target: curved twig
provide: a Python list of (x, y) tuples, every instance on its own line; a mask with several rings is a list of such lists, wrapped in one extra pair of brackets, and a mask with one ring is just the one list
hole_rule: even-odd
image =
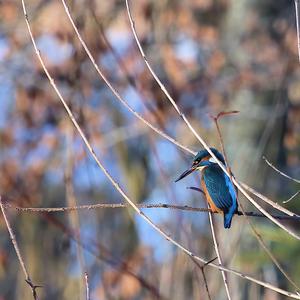
[(274, 208), (281, 211), (286, 214), (292, 217), (300, 217), (300, 215), (290, 211), (290, 210), (287, 209), (278, 204), (279, 203), (274, 202), (270, 199), (249, 186), (242, 182), (239, 183), (243, 186), (243, 188), (250, 192), (257, 197), (270, 205)]
[(277, 168), (270, 162), (269, 163), (268, 159), (264, 156), (262, 157), (265, 162), (273, 169), (278, 173), (284, 177), (285, 177), (297, 183), (300, 183), (300, 180), (294, 178), (288, 175), (281, 171)]
[[(209, 219), (212, 235), (214, 246), (217, 257), (219, 264), (223, 265), (222, 261), (222, 258), (220, 254), (218, 241), (217, 239), (213, 221), (213, 214), (210, 210), (208, 214), (209, 215)], [(230, 300), (232, 299), (231, 296), (230, 292), (227, 278), (227, 274), (223, 271), (221, 271), (222, 278), (224, 283), (226, 294), (228, 299)]]
[(25, 280), (28, 285), (30, 286), (32, 293), (34, 299), (37, 300), (39, 299), (36, 291), (36, 289), (42, 286), (34, 285), (30, 277), (20, 251), (15, 235), (8, 219), (5, 210), (4, 205), (2, 202), (1, 195), (0, 198), (0, 205), (4, 220), (9, 233), (10, 238), (14, 247), (16, 253), (21, 267), (25, 276)]
[(289, 202), (294, 199), (294, 198), (300, 194), (300, 190), (299, 190), (288, 199), (282, 202), (285, 204)]

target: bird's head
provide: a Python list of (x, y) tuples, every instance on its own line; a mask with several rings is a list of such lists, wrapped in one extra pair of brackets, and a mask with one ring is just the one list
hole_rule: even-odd
[[(195, 156), (191, 167), (180, 175), (178, 179), (174, 181), (177, 182), (187, 176), (193, 172), (197, 170), (203, 170), (203, 169), (212, 165), (216, 164), (216, 160), (212, 157), (206, 149), (199, 151), (196, 156)], [(214, 148), (210, 148), (210, 149), (218, 159), (219, 160), (225, 165), (224, 157), (223, 156), (218, 150)]]

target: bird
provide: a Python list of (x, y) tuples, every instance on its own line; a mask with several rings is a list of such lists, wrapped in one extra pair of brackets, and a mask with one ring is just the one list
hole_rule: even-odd
[[(180, 175), (174, 182), (177, 182), (197, 170), (201, 171), (201, 184), (204, 194), (212, 212), (220, 213), (224, 213), (224, 228), (230, 228), (233, 216), (238, 211), (237, 195), (237, 191), (234, 186), (229, 177), (222, 169), (206, 149), (205, 149), (198, 152), (195, 156), (191, 167)], [(223, 156), (216, 148), (210, 148), (210, 149), (221, 163), (226, 167), (226, 164)]]

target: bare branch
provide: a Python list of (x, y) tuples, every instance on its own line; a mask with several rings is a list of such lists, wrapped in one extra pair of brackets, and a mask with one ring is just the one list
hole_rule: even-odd
[(242, 211), (246, 218), (246, 220), (252, 231), (255, 237), (258, 241), (261, 246), (272, 261), (280, 271), (285, 277), (294, 287), (297, 291), (297, 294), (300, 290), (300, 289), (297, 285), (292, 279), (286, 272), (280, 264), (273, 254), (269, 249), (259, 233), (258, 232), (252, 223), (244, 210), (244, 209), (241, 203), (239, 203), (240, 206)]
[[(66, 130), (66, 157), (65, 176), (66, 198), (68, 206), (77, 206), (77, 201), (74, 190), (73, 183), (73, 159), (74, 161), (73, 152), (73, 146), (72, 148), (73, 140), (73, 128), (71, 123), (67, 123)], [(81, 240), (80, 221), (80, 217), (77, 209), (75, 214), (69, 215), (69, 220), (70, 224), (78, 233), (78, 239)], [(80, 248), (78, 244), (76, 246), (76, 251), (78, 259), (79, 265), (80, 270), (82, 275), (84, 273), (85, 265), (85, 261), (81, 246)], [(82, 280), (82, 276), (79, 279), (79, 291), (80, 295), (84, 295), (84, 288)]]
[(300, 190), (297, 191), (297, 192), (288, 199), (282, 202), (284, 203), (284, 204), (289, 202), (293, 199), (299, 194), (300, 194)]
[(235, 110), (231, 111), (229, 111), (227, 112), (223, 111), (218, 113), (217, 116), (212, 116), (211, 114), (211, 118), (213, 118), (213, 119), (218, 121), (218, 119), (224, 116), (226, 116), (236, 114), (240, 112), (241, 111)]
[[(48, 207), (44, 208), (38, 207), (21, 207), (6, 203), (3, 203), (3, 206), (8, 209), (14, 209), (20, 212), (35, 213), (55, 213), (70, 212), (78, 210), (108, 209), (109, 208), (113, 209), (120, 208), (127, 208), (131, 206), (127, 203), (106, 203), (87, 205), (82, 205), (70, 207), (51, 207), (53, 208)], [(212, 212), (211, 209), (207, 208), (192, 207), (187, 205), (174, 205), (162, 203), (156, 204), (136, 204), (137, 207), (141, 209), (155, 209), (159, 208), (164, 209), (179, 210), (197, 212), (210, 212), (218, 214), (217, 212)], [(290, 216), (272, 215), (273, 218), (283, 220), (300, 221), (300, 216)], [(257, 213), (253, 212), (245, 212), (245, 216), (246, 215), (250, 217), (255, 217), (266, 218), (264, 214)], [(242, 216), (243, 212), (237, 210), (236, 215), (238, 216)]]
[(201, 268), (201, 272), (203, 277), (205, 287), (207, 294), (209, 300), (211, 300), (210, 292), (209, 291), (208, 285), (206, 277), (204, 270), (204, 268)]
[[(213, 215), (211, 211), (209, 213), (209, 218), (212, 235), (215, 250), (218, 260), (219, 264), (222, 265), (222, 258), (220, 254), (219, 247), (219, 246), (216, 235), (213, 220)], [(230, 293), (228, 284), (227, 275), (224, 271), (221, 271), (222, 278), (224, 283), (226, 294), (228, 299), (230, 300), (232, 299)], [(208, 206), (209, 208), (209, 205)], [(204, 277), (204, 274), (203, 275)]]
[[(238, 111), (234, 111), (235, 112), (221, 112), (216, 116), (218, 117), (213, 118), (215, 122), (216, 126), (218, 130), (219, 136), (221, 142), (222, 150), (223, 153), (225, 158), (225, 162), (228, 169), (228, 173), (231, 175), (230, 180), (232, 180), (231, 172), (228, 164), (223, 142), (221, 133), (219, 127), (218, 122), (218, 118), (222, 117), (223, 116), (235, 113), (239, 112)], [(209, 212), (209, 218), (214, 244), (215, 250), (218, 258), (219, 264), (222, 264), (222, 259), (220, 255), (218, 243), (215, 232), (213, 222), (212, 212)], [(230, 300), (231, 298), (229, 290), (228, 281), (225, 272), (222, 272), (222, 276), (227, 296), (228, 299)]]
[(245, 189), (262, 200), (270, 205), (274, 208), (281, 211), (286, 214), (290, 216), (300, 217), (299, 215), (281, 206), (277, 203), (272, 201), (272, 200), (265, 196), (260, 193), (247, 185), (244, 183), (240, 182), (240, 183), (243, 187)]
[(277, 168), (270, 162), (268, 160), (264, 155), (263, 157), (263, 161), (264, 159), (266, 163), (278, 173), (284, 177), (285, 177), (297, 183), (300, 183), (300, 180), (294, 178), (284, 173)]
[(34, 299), (37, 300), (39, 299), (37, 294), (36, 291), (37, 288), (42, 287), (33, 284), (28, 272), (25, 264), (20, 251), (19, 248), (15, 235), (8, 219), (6, 214), (4, 206), (2, 202), (1, 195), (0, 197), (0, 203), (1, 209), (4, 219), (5, 223), (7, 228), (13, 245), (19, 261), (21, 267), (25, 276), (25, 280), (28, 285), (30, 286), (33, 296)]

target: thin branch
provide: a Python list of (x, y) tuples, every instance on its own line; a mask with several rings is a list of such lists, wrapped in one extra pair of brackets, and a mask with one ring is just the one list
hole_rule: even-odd
[(23, 259), (14, 233), (6, 214), (4, 206), (3, 202), (2, 204), (2, 199), (0, 195), (0, 203), (1, 209), (4, 219), (5, 223), (7, 228), (13, 245), (19, 261), (21, 267), (25, 276), (25, 280), (28, 285), (30, 286), (32, 293), (34, 299), (37, 300), (39, 299), (36, 290), (38, 288), (42, 286), (40, 286), (34, 285), (30, 277)]
[[(244, 183), (240, 182), (241, 185), (248, 191), (270, 205), (274, 208), (278, 210), (283, 212), (292, 218), (294, 217), (299, 218), (299, 215), (296, 214), (281, 206), (277, 203), (273, 202), (272, 200), (261, 194), (255, 190)], [(243, 213), (244, 215), (248, 215), (247, 213)], [(271, 252), (270, 254), (273, 256)]]
[[(213, 120), (217, 129), (218, 136), (220, 141), (221, 149), (224, 157), (225, 163), (229, 177), (232, 183), (232, 174), (229, 165), (228, 161), (227, 156), (224, 145), (223, 136), (222, 136), (218, 121), (221, 117), (238, 113), (240, 111), (231, 111), (229, 112), (220, 112), (216, 115), (218, 116), (211, 116), (211, 117)], [(236, 194), (236, 191), (235, 192)]]
[[(230, 177), (230, 175), (227, 170), (225, 166), (222, 164), (211, 150), (207, 144), (203, 139), (196, 131), (185, 116), (181, 111), (177, 105), (175, 101), (170, 95), (156, 74), (153, 70), (146, 57), (137, 35), (135, 28), (134, 22), (132, 17), (129, 5), (128, 0), (124, 0), (126, 1), (126, 6), (129, 19), (131, 26), (132, 32), (135, 38), (135, 40), (145, 63), (147, 66), (151, 74), (158, 84), (163, 92), (171, 103), (181, 118), (186, 124), (190, 130), (198, 140), (209, 153), (213, 157), (224, 172)], [(235, 185), (253, 205), (274, 223), (296, 239), (300, 240), (300, 236), (296, 233), (292, 231), (281, 223), (276, 220), (252, 198), (235, 178), (231, 179)]]
[[(68, 206), (77, 206), (77, 201), (74, 190), (73, 183), (73, 164), (74, 158), (72, 145), (73, 143), (73, 128), (71, 123), (67, 123), (66, 130), (66, 157), (65, 176), (66, 198)], [(78, 232), (78, 237), (80, 241), (81, 235), (80, 217), (77, 209), (76, 214), (69, 215), (69, 221), (71, 226)], [(82, 275), (84, 275), (85, 265), (85, 261), (81, 246), (80, 248), (78, 244), (76, 246), (76, 251), (79, 263), (79, 267)], [(82, 279), (80, 276), (79, 283), (79, 291), (80, 295), (84, 295), (84, 289)]]
[(263, 239), (254, 226), (245, 212), (244, 214), (244, 209), (241, 203), (239, 203), (242, 211), (246, 218), (247, 223), (249, 224), (254, 235), (264, 250), (271, 260), (276, 266), (279, 270), (290, 283), (296, 289), (298, 294), (299, 294), (300, 289), (298, 286), (285, 270), (283, 268), (279, 262), (275, 257), (271, 251), (269, 249)]
[(256, 238), (261, 246), (264, 250), (271, 260), (276, 266), (279, 270), (297, 291), (298, 295), (300, 290), (300, 289), (298, 286), (290, 276), (286, 272), (280, 264), (273, 254), (269, 249), (259, 233), (258, 232), (250, 220), (248, 216), (244, 213), (244, 209), (241, 203), (239, 203), (240, 206), (242, 211), (246, 218), (246, 220), (249, 226), (250, 226), (253, 233)]
[(282, 202), (285, 204), (289, 202), (293, 199), (299, 194), (300, 194), (300, 190), (297, 191), (297, 192), (288, 199)]
[[(222, 258), (220, 254), (219, 247), (215, 231), (213, 220), (213, 216), (212, 212), (209, 212), (208, 215), (209, 215), (209, 219), (212, 235), (215, 250), (218, 260), (219, 264), (222, 265)], [(228, 284), (227, 275), (224, 271), (221, 271), (222, 278), (224, 283), (226, 294), (228, 299), (230, 300), (232, 299), (230, 293)]]
[(298, 0), (294, 0), (295, 4), (295, 9), (296, 21), (297, 37), (297, 41), (298, 53), (299, 63), (300, 61), (300, 19), (299, 21), (300, 15), (300, 1)]
[(240, 183), (243, 187), (245, 189), (250, 192), (254, 195), (270, 205), (274, 208), (281, 211), (289, 216), (294, 217), (300, 217), (299, 215), (281, 206), (277, 203), (272, 201), (272, 200), (265, 196), (260, 193), (254, 189), (250, 187), (244, 183), (240, 182)]
[(205, 267), (211, 262), (215, 261), (218, 257), (216, 257), (212, 259), (202, 266), (200, 266), (201, 271), (203, 278), (205, 287), (208, 297), (209, 300), (211, 300), (211, 296), (209, 291), (207, 279), (204, 271)]
[[(108, 209), (109, 208), (113, 209), (120, 208), (127, 208), (131, 206), (127, 203), (106, 203), (86, 205), (82, 205), (70, 207), (48, 207), (44, 208), (40, 207), (21, 207), (6, 203), (3, 203), (3, 206), (8, 209), (12, 209), (16, 210), (20, 212), (35, 213), (55, 213), (70, 212), (78, 210)], [(162, 203), (158, 203), (156, 204), (136, 204), (137, 207), (141, 209), (155, 209), (159, 208), (164, 209), (178, 210), (198, 212), (210, 212), (218, 214), (217, 212), (212, 212), (211, 209), (207, 208), (192, 207), (187, 205), (174, 205)], [(276, 219), (296, 221), (300, 221), (300, 216), (271, 215)], [(267, 218), (263, 214), (252, 212), (245, 212), (245, 216), (246, 215), (250, 217), (254, 217)], [(235, 214), (238, 216), (242, 216), (244, 212), (238, 211)]]
[(205, 287), (207, 294), (209, 300), (211, 300), (210, 292), (209, 291), (207, 279), (205, 274), (204, 270), (207, 265), (207, 263), (209, 263), (214, 261), (218, 258), (216, 257), (210, 260), (205, 264), (201, 265), (198, 261), (191, 257), (192, 260), (200, 270), (203, 277), (203, 279)]
[(128, 0), (125, 0), (126, 4), (126, 7), (131, 27), (132, 32), (134, 36), (135, 40), (140, 52), (143, 59), (148, 69), (155, 80), (158, 84), (161, 89), (168, 99), (172, 104), (179, 115), (182, 116), (182, 112), (179, 109), (173, 98), (171, 97), (169, 93), (156, 74), (149, 63), (142, 47), (136, 32), (135, 25), (135, 23), (132, 16)]
[[(37, 56), (42, 66), (44, 71), (48, 78), (50, 83), (54, 89), (68, 114), (73, 124), (77, 130), (88, 150), (96, 162), (99, 167), (105, 175), (109, 180), (113, 186), (138, 214), (151, 226), (162, 236), (169, 241), (175, 246), (188, 255), (204, 263), (208, 262), (206, 260), (196, 255), (189, 250), (173, 239), (166, 233), (153, 223), (151, 219), (145, 215), (127, 195), (119, 185), (105, 168), (96, 155), (94, 151), (83, 132), (81, 128), (74, 117), (69, 107), (62, 96), (56, 85), (54, 80), (51, 76), (46, 67), (38, 49), (37, 48), (28, 19), (26, 8), (24, 0), (22, 0), (23, 12), (24, 12), (25, 20), (30, 36), (32, 42)], [(273, 290), (277, 292), (296, 299), (300, 299), (299, 295), (295, 294), (279, 288), (267, 282), (262, 281), (237, 271), (227, 268), (223, 266), (212, 263), (208, 264), (215, 268), (229, 272), (238, 276), (256, 283), (265, 287)], [(77, 29), (71, 17), (72, 25), (74, 25), (77, 31)], [(66, 1), (62, 0), (65, 5), (66, 8), (65, 2)], [(69, 14), (69, 19), (71, 16)]]
[(209, 300), (211, 300), (210, 292), (209, 291), (208, 284), (204, 270), (204, 268), (201, 268), (201, 272), (202, 274), (205, 287), (207, 294)]
[(218, 119), (224, 116), (226, 116), (236, 114), (240, 112), (241, 111), (235, 110), (231, 111), (222, 111), (217, 114), (217, 116), (215, 116), (211, 115), (211, 119), (212, 117), (213, 119), (218, 121)]
[(263, 161), (264, 159), (266, 163), (273, 169), (278, 173), (284, 177), (285, 177), (297, 183), (300, 183), (300, 180), (294, 178), (288, 175), (281, 171), (277, 168), (270, 162), (268, 160), (264, 155), (263, 157)]

